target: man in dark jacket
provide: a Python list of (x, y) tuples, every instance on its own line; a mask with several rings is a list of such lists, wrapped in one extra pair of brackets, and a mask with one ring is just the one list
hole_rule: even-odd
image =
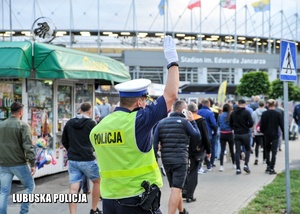
[[(73, 194), (77, 194), (79, 189), (80, 182), (84, 173), (93, 183), (92, 200), (92, 208), (89, 214), (98, 214), (102, 213), (97, 207), (98, 202), (100, 195), (100, 182), (99, 169), (97, 163), (93, 154), (93, 148), (89, 138), (90, 131), (96, 126), (96, 122), (91, 119), (92, 111), (92, 107), (90, 103), (81, 103), (79, 114), (75, 117), (69, 120), (65, 126), (63, 132), (62, 139), (62, 143), (68, 152), (68, 157), (69, 167), (68, 165), (70, 189), (69, 193)], [(75, 203), (69, 203), (69, 207), (70, 213), (76, 213), (77, 207)]]
[(236, 175), (241, 174), (240, 165), (240, 160), (241, 146), (244, 146), (246, 153), (244, 168), (243, 168), (245, 172), (249, 174), (250, 170), (248, 165), (250, 154), (251, 149), (250, 144), (250, 135), (249, 130), (253, 125), (253, 121), (250, 113), (246, 109), (246, 100), (242, 99), (238, 101), (238, 107), (234, 110), (230, 116), (230, 125), (231, 127), (234, 131), (234, 138), (236, 149)]
[[(189, 145), (189, 138), (191, 137), (200, 139), (200, 134), (196, 123), (194, 120), (191, 112), (187, 110), (187, 106), (186, 102), (182, 100), (179, 100), (174, 103), (173, 107), (173, 111), (168, 118), (161, 120), (158, 124), (154, 132), (154, 145), (160, 143), (161, 155), (162, 162), (167, 175), (168, 181), (171, 188), (171, 193), (169, 203), (169, 213), (175, 213), (178, 208), (179, 211), (183, 209), (182, 195), (182, 191), (185, 181), (187, 174), (188, 167)], [(188, 212), (184, 208), (184, 211), (179, 213), (184, 214)]]
[(191, 202), (196, 201), (196, 198), (193, 196), (198, 182), (198, 169), (205, 156), (209, 159), (211, 155), (211, 145), (205, 119), (198, 115), (198, 109), (196, 104), (191, 102), (188, 106), (188, 110), (192, 112), (193, 118), (195, 121), (199, 130), (201, 135), (201, 139), (197, 138), (190, 138), (189, 155), (189, 163), (190, 161), (188, 173), (183, 193), (183, 198), (186, 198), (187, 203)]
[[(262, 113), (261, 119), (260, 130), (264, 135), (265, 139), (266, 149), (266, 158), (267, 166), (266, 173), (272, 174), (276, 174), (274, 168), (276, 160), (277, 149), (278, 147), (279, 127), (280, 127), (283, 134), (284, 136), (284, 130), (282, 117), (280, 113), (275, 110), (275, 104), (276, 100), (271, 99), (267, 101), (268, 106), (268, 110)], [(270, 162), (270, 160), (270, 152), (272, 152), (272, 157)]]

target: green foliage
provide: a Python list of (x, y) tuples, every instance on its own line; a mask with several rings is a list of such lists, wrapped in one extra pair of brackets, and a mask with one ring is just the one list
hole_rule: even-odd
[(296, 101), (300, 101), (300, 88), (298, 86), (294, 86), (293, 89), (294, 89), (293, 93), (291, 97), (291, 100)]
[[(280, 97), (283, 98), (283, 81), (280, 81), (278, 78), (271, 83), (272, 88), (271, 92), (269, 96), (269, 98), (276, 99)], [(300, 89), (299, 87), (294, 85), (292, 82), (288, 82), (288, 100), (300, 101)]]
[[(261, 213), (268, 214), (281, 213), (285, 213), (286, 205), (286, 197), (285, 174), (280, 172), (271, 184), (265, 186), (249, 204), (238, 213), (243, 214), (256, 214)], [(293, 214), (300, 213), (300, 199), (299, 195), (300, 191), (300, 170), (290, 170), (291, 192), (291, 213)]]
[(237, 87), (237, 89), (236, 91), (239, 95), (244, 96), (250, 97), (254, 95), (265, 95), (269, 94), (270, 90), (270, 85), (271, 85), (269, 80), (268, 75), (266, 72), (258, 71), (259, 72), (253, 71), (245, 74), (244, 74), (240, 81), (240, 83)]

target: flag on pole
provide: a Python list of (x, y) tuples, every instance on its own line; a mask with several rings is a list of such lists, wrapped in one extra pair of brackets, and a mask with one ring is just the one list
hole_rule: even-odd
[(165, 0), (161, 0), (158, 6), (159, 12), (160, 15), (164, 15), (165, 11)]
[(232, 9), (236, 9), (236, 0), (220, 0), (220, 4), (223, 8)]
[(193, 8), (197, 7), (201, 7), (201, 0), (190, 0), (189, 4), (188, 5), (188, 9), (192, 10)]
[(219, 87), (218, 93), (218, 97), (217, 100), (220, 105), (223, 105), (225, 101), (226, 95), (227, 84), (227, 80), (223, 81)]
[(260, 12), (269, 11), (270, 9), (270, 0), (259, 0), (261, 1), (257, 1), (253, 3), (252, 4), (253, 7), (255, 12)]

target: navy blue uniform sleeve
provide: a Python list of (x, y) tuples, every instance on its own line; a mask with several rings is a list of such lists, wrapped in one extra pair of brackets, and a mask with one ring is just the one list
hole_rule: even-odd
[(163, 96), (161, 96), (150, 105), (143, 109), (138, 110), (135, 122), (135, 134), (136, 142), (138, 147), (142, 152), (146, 152), (150, 151), (152, 147), (151, 132), (153, 126), (168, 115), (167, 108), (165, 100)]

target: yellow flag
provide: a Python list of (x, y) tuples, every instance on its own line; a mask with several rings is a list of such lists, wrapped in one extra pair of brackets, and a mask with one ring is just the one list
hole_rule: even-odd
[(227, 84), (227, 80), (226, 80), (224, 81), (223, 81), (219, 87), (218, 94), (217, 102), (221, 105), (223, 105), (225, 101), (226, 95)]

